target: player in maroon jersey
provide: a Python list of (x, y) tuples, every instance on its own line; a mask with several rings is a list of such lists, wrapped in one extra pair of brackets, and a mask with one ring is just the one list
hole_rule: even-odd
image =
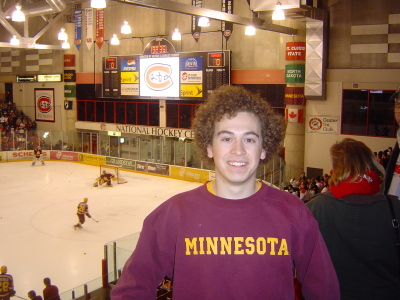
[(13, 277), (9, 274), (7, 274), (7, 267), (3, 265), (0, 269), (1, 274), (0, 275), (0, 300), (10, 300), (10, 297), (14, 297), (15, 293), (13, 281)]
[(103, 169), (103, 173), (97, 178), (95, 183), (93, 185), (94, 187), (101, 186), (105, 182), (107, 187), (112, 187), (112, 185), (111, 180), (115, 181), (116, 179), (114, 174), (108, 173), (104, 170)]
[(75, 229), (80, 228), (81, 230), (82, 226), (82, 225), (85, 221), (85, 215), (90, 218), (91, 218), (91, 215), (89, 214), (89, 210), (87, 202), (88, 202), (88, 198), (85, 197), (82, 202), (79, 203), (77, 209), (77, 214), (79, 222), (75, 225), (74, 226)]
[(42, 156), (43, 152), (39, 145), (35, 150), (34, 148), (34, 153), (33, 157), (32, 166), (35, 166), (36, 162), (37, 161), (39, 161), (43, 164), (41, 165), (45, 165), (45, 164)]

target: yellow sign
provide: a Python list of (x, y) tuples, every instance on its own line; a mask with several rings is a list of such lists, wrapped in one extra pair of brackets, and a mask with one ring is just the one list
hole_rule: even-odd
[(108, 135), (111, 136), (120, 136), (123, 134), (121, 132), (109, 131), (108, 130)]
[(139, 76), (138, 72), (121, 72), (121, 84), (135, 83), (139, 83)]
[(203, 97), (203, 89), (201, 84), (185, 84), (180, 86), (180, 97)]
[(81, 153), (80, 152), (78, 161), (82, 162), (83, 163), (94, 165), (106, 164), (106, 157), (102, 156), (95, 155), (89, 154), (85, 154)]
[(61, 82), (62, 80), (62, 75), (60, 74), (48, 74), (46, 75), (37, 75), (38, 82)]
[(170, 169), (170, 177), (178, 179), (190, 181), (200, 182), (202, 183), (210, 180), (209, 177), (209, 171), (182, 167), (175, 166), (171, 166)]

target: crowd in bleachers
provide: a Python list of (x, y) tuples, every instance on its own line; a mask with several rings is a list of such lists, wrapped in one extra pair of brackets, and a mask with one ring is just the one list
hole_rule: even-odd
[(322, 176), (317, 176), (314, 178), (307, 178), (307, 177), (304, 171), (300, 176), (298, 180), (294, 177), (292, 177), (288, 185), (284, 187), (284, 190), (293, 194), (297, 196), (305, 203), (306, 203), (315, 195), (319, 193), (327, 191), (329, 188), (329, 181), (330, 175), (326, 174)]
[(390, 148), (377, 152), (373, 152), (377, 160), (385, 169), (386, 170), (388, 163), (390, 159), (390, 157), (392, 153), (393, 149), (392, 147), (388, 147)]

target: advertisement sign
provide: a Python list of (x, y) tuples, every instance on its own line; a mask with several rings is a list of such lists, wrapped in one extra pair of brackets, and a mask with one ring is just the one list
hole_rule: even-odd
[(200, 182), (205, 182), (209, 180), (209, 171), (205, 170), (196, 169), (181, 167), (176, 166), (172, 166), (170, 167), (171, 173), (170, 171), (170, 176), (177, 179), (193, 181)]
[(39, 89), (34, 89), (35, 111), (35, 120), (38, 121), (55, 122), (54, 97), (54, 89), (41, 89), (37, 88)]
[(309, 133), (319, 133), (338, 134), (339, 132), (339, 117), (335, 116), (307, 116), (307, 123), (306, 125), (308, 134)]
[(64, 73), (64, 82), (76, 82), (76, 71), (74, 70), (65, 70)]
[(56, 151), (52, 150), (54, 151), (50, 151), (50, 159), (54, 160), (71, 161), (78, 161), (79, 155), (78, 157), (78, 153), (74, 152), (64, 151)]
[[(32, 160), (34, 153), (33, 155), (33, 151), (28, 150), (26, 151), (11, 151), (7, 152), (10, 161), (11, 160)], [(44, 150), (42, 153), (42, 155), (43, 159), (44, 159), (48, 158), (49, 152), (49, 151)]]
[(286, 65), (285, 68), (285, 81), (288, 83), (304, 83), (305, 81), (305, 65)]
[(89, 154), (79, 153), (78, 161), (79, 161), (83, 163), (94, 165), (106, 164), (106, 157), (102, 156), (95, 155)]
[(123, 169), (134, 170), (136, 170), (136, 165), (135, 161), (131, 160), (118, 158), (112, 157), (107, 157), (106, 160), (106, 164), (109, 165), (114, 165), (119, 167)]
[(167, 176), (169, 175), (169, 165), (157, 164), (155, 163), (139, 162), (137, 160), (136, 165), (136, 171), (144, 172), (149, 173)]

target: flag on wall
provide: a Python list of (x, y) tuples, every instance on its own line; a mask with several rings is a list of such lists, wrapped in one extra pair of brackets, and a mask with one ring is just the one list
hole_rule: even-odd
[(90, 50), (93, 43), (93, 8), (87, 8), (85, 9), (85, 13), (86, 19), (85, 17), (86, 23), (86, 44), (89, 50)]
[(74, 36), (74, 41), (75, 45), (79, 52), (82, 39), (82, 11), (81, 9), (77, 9), (76, 11), (75, 9), (74, 20), (75, 29)]
[[(228, 41), (232, 33), (233, 29), (233, 23), (229, 22), (222, 21), (221, 24), (221, 30), (223, 33), (226, 40), (227, 41)], [(222, 6), (221, 11), (226, 13), (233, 14), (233, 0), (222, 0)]]
[[(192, 16), (192, 24), (191, 33), (196, 42), (198, 42), (199, 38), (200, 38), (201, 28), (202, 27), (198, 26), (198, 21), (200, 17), (198, 16)], [(195, 6), (202, 7), (202, 0), (192, 0), (192, 6)]]
[(104, 9), (97, 9), (96, 14), (96, 45), (97, 45), (100, 50), (104, 42)]
[(300, 123), (304, 122), (303, 121), (303, 109), (286, 108), (285, 111), (285, 118), (287, 122)]

